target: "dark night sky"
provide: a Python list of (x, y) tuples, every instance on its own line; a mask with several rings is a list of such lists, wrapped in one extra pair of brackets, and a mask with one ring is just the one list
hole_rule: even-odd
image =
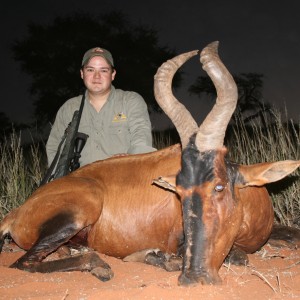
[[(208, 43), (215, 40), (220, 40), (219, 53), (226, 66), (233, 74), (253, 72), (264, 74), (264, 99), (280, 108), (287, 108), (289, 118), (293, 118), (298, 122), (300, 115), (300, 74), (300, 21), (299, 14), (300, 2), (296, 0), (282, 2), (261, 0), (243, 1), (199, 1), (178, 0), (168, 1), (127, 1), (123, 0), (111, 1), (67, 0), (55, 1), (27, 0), (18, 2), (6, 1), (1, 6), (1, 43), (0, 47), (1, 81), (1, 99), (0, 110), (5, 112), (13, 121), (28, 121), (32, 112), (31, 98), (28, 92), (30, 78), (21, 72), (19, 64), (13, 61), (10, 47), (13, 42), (26, 36), (28, 20), (43, 24), (51, 22), (57, 16), (61, 16), (75, 12), (89, 12), (97, 15), (117, 9), (123, 11), (134, 24), (150, 25), (158, 30), (160, 43), (174, 49), (179, 53), (196, 49), (201, 49)], [(193, 113), (197, 120), (209, 106), (198, 98), (190, 98), (186, 92), (188, 86), (195, 80), (198, 75), (205, 75), (200, 68), (199, 61), (195, 59), (188, 63), (185, 69), (186, 75), (184, 84), (177, 95)], [(166, 117), (155, 116), (153, 120), (155, 128), (159, 118), (166, 125)]]

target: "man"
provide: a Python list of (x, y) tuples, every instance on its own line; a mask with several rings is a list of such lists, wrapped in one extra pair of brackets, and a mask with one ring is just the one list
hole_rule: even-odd
[[(142, 97), (138, 94), (134, 92), (124, 91), (116, 88), (111, 84), (116, 75), (113, 58), (110, 52), (102, 48), (97, 47), (89, 50), (85, 53), (82, 62), (82, 67), (80, 71), (81, 77), (86, 87), (85, 101), (78, 131), (86, 134), (89, 136), (83, 149), (79, 163), (82, 166), (97, 160), (101, 160), (115, 155), (124, 154), (131, 154), (151, 152), (157, 150), (152, 145), (151, 125), (146, 104)], [(49, 136), (46, 147), (49, 165), (50, 165), (57, 151), (58, 146), (66, 129), (72, 118), (74, 111), (79, 109), (82, 97), (82, 94), (65, 102), (58, 112)]]

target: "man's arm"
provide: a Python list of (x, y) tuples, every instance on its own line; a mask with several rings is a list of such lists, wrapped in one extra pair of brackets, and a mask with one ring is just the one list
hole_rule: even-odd
[(127, 111), (129, 119), (129, 129), (131, 137), (131, 145), (128, 152), (130, 154), (145, 153), (155, 151), (156, 149), (152, 147), (152, 139), (151, 124), (148, 112), (147, 106), (144, 100), (139, 94), (135, 93), (131, 93), (129, 98), (127, 102)]

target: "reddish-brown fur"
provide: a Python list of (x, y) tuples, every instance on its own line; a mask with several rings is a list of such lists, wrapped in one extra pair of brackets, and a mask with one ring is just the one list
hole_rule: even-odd
[[(22, 206), (6, 217), (0, 228), (4, 233), (8, 231), (19, 246), (27, 251), (34, 243), (38, 237), (41, 224), (61, 211), (69, 211), (74, 215), (78, 228), (83, 228), (92, 224), (88, 236), (88, 246), (100, 252), (121, 258), (139, 250), (147, 248), (160, 248), (163, 252), (175, 253), (178, 239), (182, 233), (181, 206), (175, 193), (171, 193), (152, 184), (152, 180), (163, 174), (176, 174), (180, 167), (180, 146), (176, 145), (157, 152), (141, 155), (120, 157), (97, 162), (80, 169), (70, 175), (52, 182), (38, 189)], [(6, 223), (10, 223), (7, 229), (3, 231)]]

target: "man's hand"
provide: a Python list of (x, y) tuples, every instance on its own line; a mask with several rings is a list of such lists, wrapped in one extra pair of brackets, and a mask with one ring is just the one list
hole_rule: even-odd
[(116, 157), (127, 156), (131, 154), (123, 153), (118, 153), (120, 154), (116, 154), (111, 157)]

